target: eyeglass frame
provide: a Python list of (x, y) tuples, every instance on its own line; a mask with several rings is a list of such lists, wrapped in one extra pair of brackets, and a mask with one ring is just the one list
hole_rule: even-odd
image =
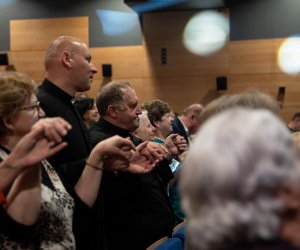
[(38, 101), (34, 102), (35, 104), (28, 105), (19, 109), (18, 111), (25, 111), (23, 110), (27, 111), (29, 111), (36, 110), (39, 114), (39, 112), (41, 108), (40, 103), (41, 102)]

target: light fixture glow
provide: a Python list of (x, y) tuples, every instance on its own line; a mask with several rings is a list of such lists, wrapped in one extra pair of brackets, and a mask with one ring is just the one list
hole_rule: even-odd
[(227, 17), (220, 13), (215, 11), (204, 11), (192, 17), (187, 24), (184, 30), (183, 37), (183, 43), (186, 48), (191, 52), (198, 55), (204, 56), (208, 56), (220, 50), (225, 44), (228, 39), (229, 33), (229, 22)]
[(281, 45), (278, 51), (277, 58), (277, 62), (282, 71), (290, 75), (296, 75), (300, 73), (300, 38), (299, 36), (295, 36), (293, 37), (287, 38)]

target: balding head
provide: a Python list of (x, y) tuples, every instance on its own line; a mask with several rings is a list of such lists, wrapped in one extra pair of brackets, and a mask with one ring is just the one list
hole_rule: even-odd
[(193, 103), (195, 104), (192, 104), (185, 109), (184, 110), (180, 116), (180, 118), (181, 120), (188, 129), (190, 134), (194, 134), (198, 130), (200, 123), (200, 115), (202, 111), (203, 107), (202, 105), (198, 103)]
[(188, 116), (188, 115), (193, 113), (195, 115), (199, 116), (203, 108), (203, 106), (202, 105), (198, 103), (193, 103), (195, 104), (192, 104), (186, 108), (184, 110), (182, 114), (184, 116)]
[(82, 92), (86, 91), (90, 89), (94, 74), (97, 73), (97, 69), (91, 61), (91, 55), (86, 44), (78, 38), (67, 36), (61, 36), (53, 41), (49, 46), (46, 52), (44, 64), (45, 68), (45, 74), (46, 78), (52, 82), (60, 88), (69, 94), (74, 96), (76, 92)]
[(61, 36), (53, 41), (49, 46), (46, 51), (45, 59), (44, 64), (46, 70), (48, 70), (51, 66), (55, 65), (54, 61), (59, 59), (61, 54), (65, 51), (74, 52), (75, 52), (78, 46), (81, 47), (87, 46), (82, 41), (77, 38), (69, 36)]

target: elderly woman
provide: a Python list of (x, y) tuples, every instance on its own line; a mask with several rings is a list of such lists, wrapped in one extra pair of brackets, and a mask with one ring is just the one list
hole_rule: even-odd
[(284, 124), (274, 115), (268, 111), (260, 110), (251, 110), (243, 108), (236, 108), (223, 112), (208, 120), (200, 129), (185, 159), (181, 177), (182, 203), (188, 217), (186, 233), (189, 238), (192, 249), (206, 250), (273, 249), (279, 250), (300, 249), (300, 161), (299, 152), (295, 147), (289, 132)]
[(154, 131), (155, 135), (153, 141), (157, 143), (162, 144), (166, 147), (169, 153), (171, 153), (172, 162), (170, 165), (171, 170), (175, 173), (173, 179), (169, 183), (168, 191), (169, 195), (169, 199), (173, 210), (175, 225), (181, 223), (185, 218), (185, 216), (181, 209), (180, 204), (180, 196), (177, 188), (177, 184), (180, 173), (180, 161), (183, 157), (184, 153), (187, 149), (187, 143), (183, 136), (177, 134), (173, 134), (172, 122), (173, 118), (171, 115), (172, 110), (169, 104), (159, 99), (155, 99), (144, 103), (143, 107), (148, 113), (148, 117), (151, 123), (155, 129)]
[[(2, 185), (5, 187), (6, 203), (1, 207), (0, 220), (0, 249), (76, 249), (74, 234), (72, 230), (73, 222), (73, 213), (75, 205), (83, 213), (89, 213), (96, 199), (101, 181), (102, 173), (103, 159), (117, 157), (125, 163), (129, 161), (134, 146), (129, 140), (118, 137), (114, 137), (96, 145), (87, 160), (86, 166), (73, 191), (67, 183), (59, 177), (54, 168), (45, 159), (41, 163), (41, 167), (37, 164), (22, 171), (20, 166), (14, 180), (11, 176), (12, 185)], [(35, 89), (31, 79), (24, 74), (13, 72), (0, 74), (0, 142), (1, 146), (0, 153), (0, 158), (5, 159), (10, 153), (15, 151), (15, 147), (18, 142), (24, 139), (31, 130), (43, 131), (46, 140), (39, 144), (40, 161), (64, 147), (66, 143), (62, 142), (63, 137), (70, 128), (69, 124), (60, 118), (50, 118), (38, 120), (44, 116), (34, 93)], [(18, 166), (10, 166), (10, 171), (17, 171)], [(40, 169), (43, 177), (42, 185), (40, 185)], [(52, 149), (47, 155), (43, 152)], [(32, 224), (37, 220), (36, 224)]]

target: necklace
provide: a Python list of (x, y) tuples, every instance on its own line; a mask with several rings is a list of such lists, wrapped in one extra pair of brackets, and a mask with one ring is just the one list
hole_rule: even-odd
[(160, 144), (164, 144), (165, 140), (164, 142), (164, 139), (158, 137), (154, 137), (153, 141)]

